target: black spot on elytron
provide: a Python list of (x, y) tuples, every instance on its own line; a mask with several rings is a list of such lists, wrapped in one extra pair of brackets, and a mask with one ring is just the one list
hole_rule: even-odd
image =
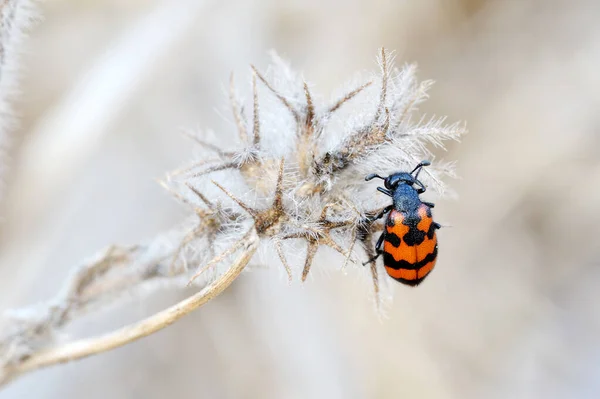
[(427, 237), (430, 239), (432, 239), (433, 238), (435, 234), (435, 230), (438, 228), (436, 223), (431, 223), (431, 224), (427, 233)]
[(411, 226), (409, 230), (402, 238), (407, 245), (409, 246), (413, 246), (420, 245), (424, 240), (425, 239), (426, 233), (416, 228), (416, 226)]
[(420, 231), (417, 227), (421, 220), (421, 217), (418, 213), (416, 209), (415, 211), (405, 212), (403, 214), (403, 219), (402, 224), (409, 227), (409, 231), (402, 237), (401, 237), (408, 246), (413, 246), (421, 244), (425, 240), (426, 232)]
[(389, 242), (391, 245), (397, 248), (399, 247), (401, 243), (401, 239), (394, 233), (386, 233), (385, 237), (385, 241)]
[(424, 266), (428, 263), (433, 261), (437, 258), (438, 250), (438, 246), (436, 245), (433, 251), (429, 254), (422, 260), (418, 262), (412, 263), (405, 260), (396, 261), (391, 254), (385, 252), (383, 253), (384, 261), (384, 265), (392, 269), (399, 270), (397, 269), (415, 270), (419, 269)]
[(394, 266), (399, 262), (396, 262), (392, 255), (384, 251), (383, 253), (384, 265), (395, 269), (399, 269), (399, 267)]

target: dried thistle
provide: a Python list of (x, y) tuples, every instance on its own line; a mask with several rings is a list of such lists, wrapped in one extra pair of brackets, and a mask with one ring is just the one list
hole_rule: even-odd
[[(195, 212), (194, 222), (144, 244), (127, 247), (116, 246), (77, 267), (56, 298), (38, 306), (14, 311), (0, 331), (0, 385), (35, 369), (82, 358), (119, 347), (164, 328), (221, 293), (250, 263), (260, 243), (273, 245), (291, 281), (295, 265), (289, 263), (282, 245), (284, 241), (303, 241), (306, 246), (305, 260), (298, 270), (303, 282), (313, 268), (320, 246), (328, 246), (340, 254), (340, 269), (352, 261), (357, 267), (374, 256), (373, 237), (383, 226), (375, 220), (388, 201), (365, 183), (362, 177), (374, 171), (384, 174), (407, 168), (423, 158), (433, 158), (426, 145), (442, 146), (446, 140), (458, 139), (464, 129), (459, 124), (445, 125), (444, 119), (411, 119), (416, 107), (425, 99), (431, 82), (417, 82), (414, 67), (395, 68), (389, 53), (382, 48), (379, 57), (380, 73), (352, 87), (329, 104), (321, 104), (310, 90), (310, 85), (300, 78), (277, 56), (273, 55), (273, 67), (265, 75), (253, 66), (251, 80), (252, 98), (247, 107), (239, 100), (231, 77), (230, 99), (234, 125), (239, 139), (238, 145), (225, 149), (194, 135), (189, 135), (208, 155), (191, 165), (172, 172), (162, 185)], [(73, 319), (114, 301), (130, 291), (172, 283), (179, 285), (193, 282), (203, 287), (201, 291), (173, 306), (138, 322), (101, 336), (65, 344), (56, 344), (57, 332)], [(441, 193), (445, 190), (440, 176), (452, 173), (452, 164), (436, 163), (425, 171), (422, 181)], [(380, 285), (376, 262), (369, 261), (375, 296), (379, 299)], [(214, 267), (238, 253), (225, 273)], [(355, 247), (364, 251), (356, 262)]]
[[(380, 69), (379, 75), (355, 87), (331, 104), (318, 104), (305, 81), (298, 77), (275, 55), (270, 74), (264, 74), (251, 65), (252, 116), (245, 116), (231, 79), (230, 96), (233, 119), (242, 149), (224, 150), (211, 143), (197, 141), (209, 152), (216, 153), (220, 161), (210, 165), (201, 160), (184, 171), (171, 174), (172, 191), (182, 185), (202, 185), (215, 172), (228, 171), (220, 176), (220, 183), (213, 182), (232, 202), (224, 209), (232, 217), (228, 226), (238, 231), (244, 228), (255, 231), (259, 237), (272, 242), (290, 278), (294, 272), (285, 257), (281, 242), (287, 240), (301, 240), (306, 242), (306, 255), (301, 274), (302, 281), (306, 280), (320, 246), (329, 246), (345, 257), (340, 266), (354, 259), (353, 250), (357, 241), (364, 250), (363, 261), (373, 257), (373, 233), (381, 229), (380, 224), (374, 222), (374, 216), (382, 209), (383, 198), (373, 199), (373, 188), (367, 188), (361, 176), (375, 170), (383, 173), (396, 171), (432, 155), (427, 149), (427, 142), (441, 147), (444, 141), (458, 138), (464, 129), (459, 124), (445, 125), (443, 119), (413, 122), (411, 116), (419, 103), (425, 99), (431, 82), (417, 83), (413, 66), (395, 69), (389, 52), (382, 48), (378, 58)], [(444, 190), (439, 175), (451, 172), (451, 166), (442, 164), (441, 168), (429, 170), (424, 180), (440, 192)], [(340, 111), (354, 106), (354, 119), (341, 128), (337, 120)], [(375, 295), (380, 292), (375, 262), (370, 263)], [(235, 251), (228, 249), (210, 262), (209, 266), (219, 262)], [(332, 236), (332, 231), (350, 245), (344, 249)], [(236, 192), (244, 192), (255, 199), (243, 200), (237, 196)], [(226, 229), (220, 229), (215, 238), (231, 235)], [(262, 84), (267, 93), (259, 95), (258, 83)], [(193, 278), (208, 269), (205, 265)], [(195, 245), (190, 238), (184, 245)], [(325, 137), (336, 137), (334, 143)]]

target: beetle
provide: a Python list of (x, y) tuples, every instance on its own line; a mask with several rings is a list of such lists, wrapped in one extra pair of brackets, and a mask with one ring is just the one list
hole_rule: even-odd
[(375, 173), (367, 175), (364, 180), (369, 181), (376, 178), (383, 179), (385, 188), (377, 187), (378, 191), (392, 198), (393, 203), (374, 216), (373, 220), (379, 219), (387, 214), (384, 229), (375, 246), (376, 255), (365, 264), (375, 260), (383, 254), (385, 269), (389, 276), (402, 283), (411, 286), (417, 286), (425, 279), (434, 268), (437, 258), (438, 248), (436, 230), (442, 226), (433, 221), (431, 210), (433, 203), (421, 201), (419, 195), (426, 191), (425, 185), (417, 178), (423, 167), (430, 166), (430, 161), (421, 161), (411, 172), (397, 172), (385, 177), (379, 175)]

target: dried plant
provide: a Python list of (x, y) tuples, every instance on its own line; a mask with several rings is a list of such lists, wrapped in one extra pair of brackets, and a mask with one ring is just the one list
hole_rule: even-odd
[(8, 155), (12, 142), (10, 132), (14, 127), (14, 119), (10, 104), (17, 89), (16, 59), (24, 31), (28, 28), (35, 14), (32, 0), (1, 0), (0, 5), (0, 200), (3, 196), (4, 182), (8, 167)]
[[(169, 174), (163, 186), (195, 211), (195, 220), (148, 244), (126, 248), (116, 247), (79, 267), (55, 300), (34, 308), (13, 312), (0, 339), (0, 383), (37, 368), (84, 357), (120, 346), (165, 327), (218, 294), (230, 284), (251, 260), (260, 242), (274, 248), (289, 279), (299, 276), (304, 282), (314, 266), (320, 246), (328, 246), (340, 254), (339, 268), (351, 263), (359, 267), (374, 255), (373, 237), (382, 227), (375, 217), (390, 200), (374, 194), (374, 187), (365, 183), (363, 176), (374, 171), (384, 173), (409, 168), (422, 159), (432, 157), (426, 145), (442, 146), (444, 141), (458, 138), (463, 132), (462, 124), (444, 125), (444, 119), (412, 119), (413, 113), (425, 98), (431, 82), (417, 82), (413, 65), (395, 69), (391, 55), (382, 48), (378, 59), (381, 72), (351, 88), (330, 103), (321, 104), (312, 93), (309, 85), (274, 54), (272, 68), (264, 74), (252, 66), (251, 99), (246, 107), (238, 97), (232, 76), (230, 88), (231, 108), (239, 145), (229, 148), (222, 148), (194, 134), (188, 134), (203, 150), (200, 160)], [(104, 306), (129, 291), (166, 282), (180, 284), (187, 281), (204, 287), (199, 293), (172, 307), (145, 320), (104, 336), (62, 345), (55, 344), (56, 333), (70, 320), (97, 307)], [(441, 193), (445, 190), (440, 177), (452, 172), (452, 164), (437, 163), (426, 171), (423, 181)], [(305, 260), (298, 270), (286, 257), (287, 242), (304, 246)], [(376, 299), (380, 291), (377, 264), (371, 260), (370, 269)], [(234, 264), (223, 273), (220, 266), (237, 254)], [(356, 254), (356, 244), (363, 249)]]

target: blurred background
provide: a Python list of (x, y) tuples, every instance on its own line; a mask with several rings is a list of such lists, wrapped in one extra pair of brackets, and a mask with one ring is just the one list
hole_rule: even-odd
[[(438, 156), (457, 161), (459, 180), (447, 182), (457, 192), (457, 198), (436, 198), (436, 220), (451, 227), (439, 232), (440, 250), (436, 272), (418, 289), (394, 285), (394, 301), (381, 321), (368, 295), (372, 287), (351, 268), (347, 274), (315, 272), (306, 284), (288, 287), (279, 270), (261, 268), (244, 274), (223, 295), (170, 328), (113, 352), (26, 375), (0, 392), (0, 398), (587, 398), (600, 398), (600, 313), (596, 291), (600, 283), (600, 144), (598, 135), (600, 98), (600, 4), (596, 1), (525, 0), (519, 1), (467, 0), (291, 0), (216, 1), (204, 0), (49, 0), (40, 4), (43, 20), (34, 27), (24, 50), (21, 95), (16, 107), (21, 119), (13, 148), (7, 196), (0, 206), (4, 218), (0, 239), (0, 310), (26, 305), (54, 296), (73, 265), (111, 243), (129, 244), (148, 239), (180, 222), (188, 212), (153, 180), (191, 159), (190, 142), (179, 134), (181, 127), (201, 127), (230, 132), (225, 92), (231, 70), (244, 82), (250, 62), (265, 70), (270, 49), (275, 49), (306, 77), (324, 97), (358, 71), (376, 70), (376, 50), (382, 46), (396, 51), (397, 63), (417, 62), (420, 78), (437, 80), (421, 111), (467, 122), (470, 133)], [(100, 333), (151, 314), (191, 292), (158, 292), (75, 322), (67, 332), (76, 337)]]

